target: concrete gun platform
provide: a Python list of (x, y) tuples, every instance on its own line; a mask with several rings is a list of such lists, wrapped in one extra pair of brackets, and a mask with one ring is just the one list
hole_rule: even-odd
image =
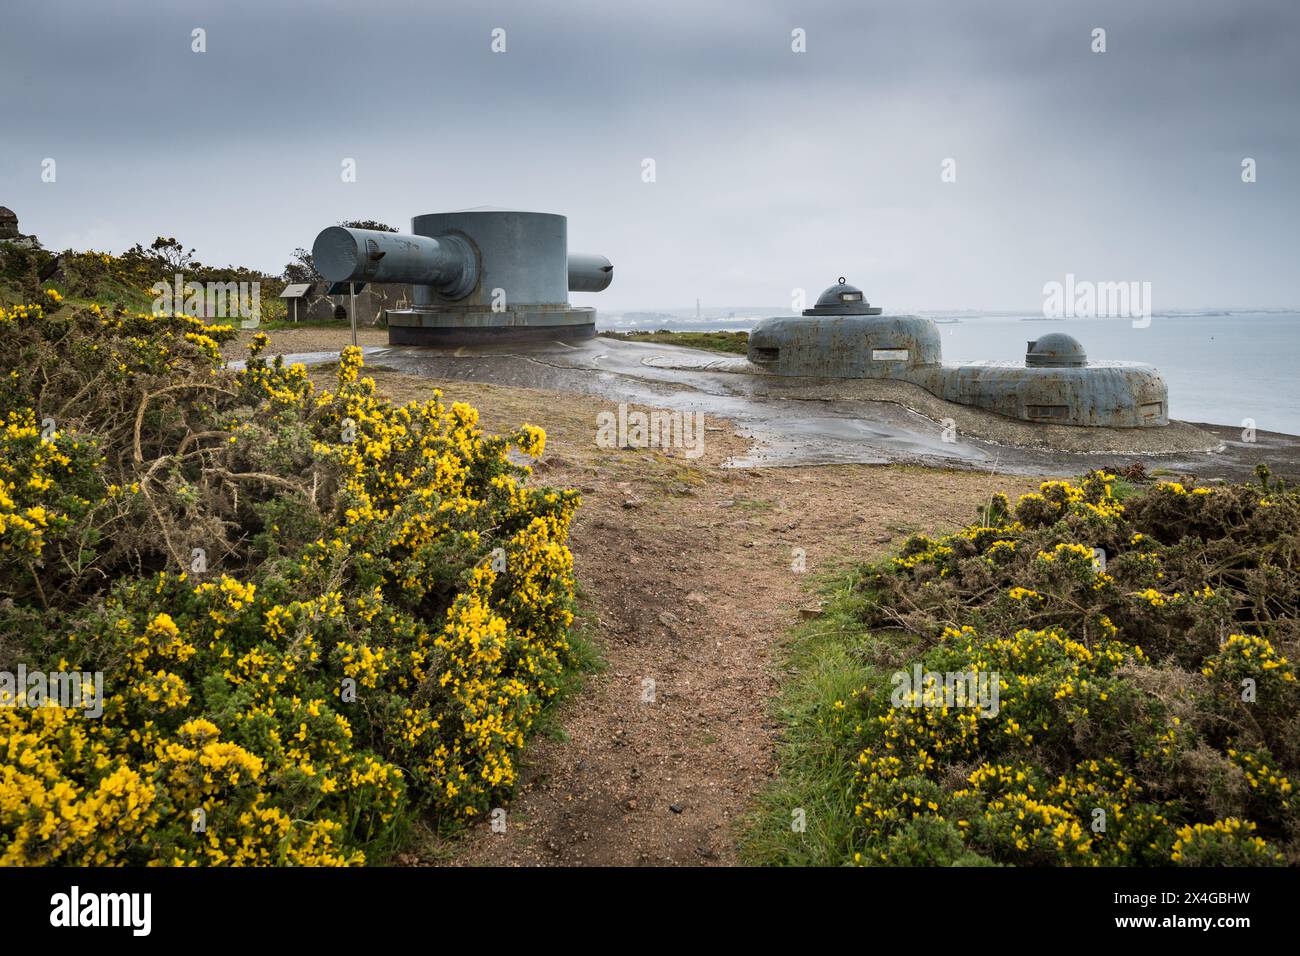
[[(1249, 477), (1257, 461), (1268, 461), (1279, 475), (1300, 471), (1300, 438), (1260, 431), (1254, 444), (1240, 441), (1240, 429), (1175, 422), (1158, 429), (1087, 428), (1019, 422), (977, 408), (949, 403), (908, 382), (856, 379), (806, 379), (755, 374), (747, 359), (676, 346), (630, 342), (601, 336), (579, 342), (545, 341), (449, 348), (405, 347), (366, 348), (365, 363), (429, 379), (432, 389), (441, 380), (462, 380), (599, 396), (610, 401), (694, 412), (730, 420), (756, 444), (750, 453), (729, 463), (735, 467), (898, 462), (1023, 474), (1076, 475), (1091, 468), (1138, 462), (1173, 472), (1234, 479)], [(336, 352), (288, 354), (286, 360), (316, 364), (337, 361)]]

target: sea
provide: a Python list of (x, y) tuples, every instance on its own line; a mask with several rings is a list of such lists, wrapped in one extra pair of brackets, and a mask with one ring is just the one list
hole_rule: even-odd
[[(1159, 369), (1168, 384), (1171, 417), (1186, 421), (1217, 424), (1300, 435), (1300, 311), (1225, 311), (1154, 313), (1149, 320), (1098, 318), (1045, 319), (1041, 315), (1009, 313), (919, 313), (933, 319), (942, 337), (944, 362), (957, 364), (982, 360), (1022, 362), (1028, 341), (1053, 331), (1067, 332), (1082, 343), (1090, 360), (1121, 360), (1147, 363)], [(599, 316), (597, 328), (614, 330), (749, 331), (762, 316), (788, 314), (775, 309), (711, 317), (667, 312)]]

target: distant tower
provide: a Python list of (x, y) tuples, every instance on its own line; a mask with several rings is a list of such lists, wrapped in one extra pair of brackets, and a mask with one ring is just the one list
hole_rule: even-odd
[(701, 317), (701, 311), (700, 300), (697, 296), (696, 309), (696, 316), (697, 322)]

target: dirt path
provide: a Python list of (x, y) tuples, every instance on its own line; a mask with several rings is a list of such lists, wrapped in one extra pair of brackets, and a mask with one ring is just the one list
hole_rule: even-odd
[[(581, 489), (584, 498), (570, 538), (580, 580), (598, 621), (594, 637), (607, 663), (559, 715), (569, 740), (534, 739), (525, 755), (521, 787), (508, 809), (505, 834), (480, 826), (431, 854), (463, 865), (580, 865), (735, 864), (733, 824), (774, 769), (774, 727), (766, 709), (775, 690), (774, 643), (814, 602), (812, 575), (836, 561), (879, 553), (915, 530), (937, 530), (968, 522), (993, 490), (1019, 492), (1035, 486), (1027, 479), (896, 466), (852, 466), (744, 471), (718, 467), (747, 446), (724, 422), (709, 421), (705, 455), (690, 462), (679, 452), (599, 449), (595, 444), (595, 416), (612, 406), (586, 397), (470, 383), (443, 383), (445, 396), (476, 404), (487, 427), (505, 429), (527, 420), (545, 427), (550, 438), (538, 480)], [(380, 371), (379, 386), (394, 398), (428, 397), (429, 381)], [(792, 572), (795, 548), (804, 549), (808, 574)]]

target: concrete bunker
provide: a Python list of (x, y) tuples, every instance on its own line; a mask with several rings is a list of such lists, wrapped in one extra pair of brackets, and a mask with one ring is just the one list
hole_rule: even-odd
[(947, 366), (941, 359), (941, 338), (932, 320), (914, 315), (885, 315), (842, 277), (800, 316), (774, 317), (759, 321), (749, 336), (748, 357), (751, 364), (773, 375), (812, 378), (890, 379), (913, 383), (948, 401), (973, 406), (1023, 421), (1079, 426), (1132, 428), (1168, 425), (1167, 386), (1157, 370), (1146, 364), (1110, 361), (1090, 363), (1082, 344), (1066, 333), (1053, 332), (1027, 344), (1025, 364), (986, 362)]

